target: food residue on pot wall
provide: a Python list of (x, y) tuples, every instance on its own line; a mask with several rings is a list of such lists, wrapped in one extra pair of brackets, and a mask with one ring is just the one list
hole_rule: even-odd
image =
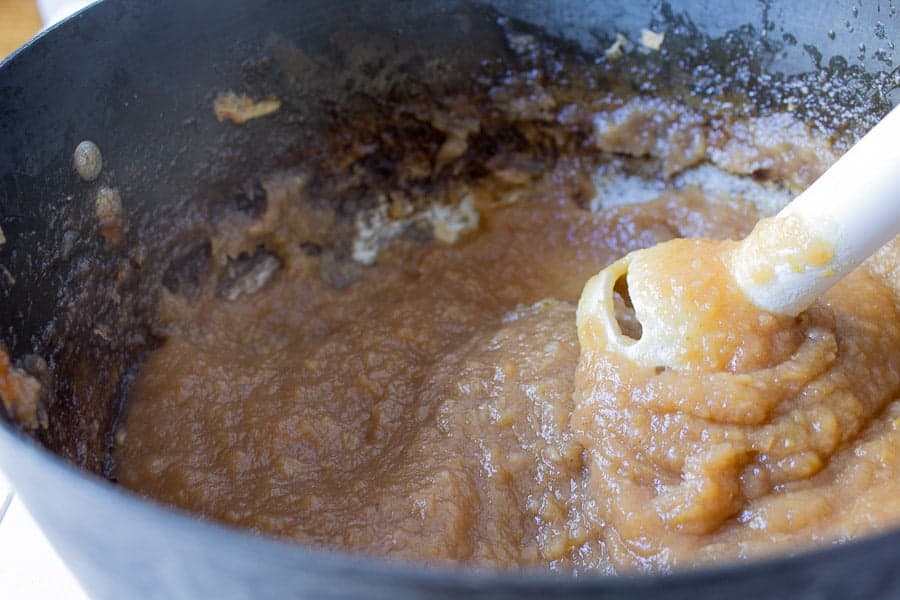
[(281, 106), (281, 101), (275, 97), (270, 97), (260, 100), (255, 100), (244, 94), (237, 94), (231, 91), (219, 93), (213, 103), (214, 112), (218, 121), (229, 120), (236, 124), (243, 124), (251, 120), (263, 117), (278, 111)]
[(122, 241), (125, 226), (122, 202), (121, 196), (117, 189), (105, 186), (101, 186), (97, 192), (94, 204), (94, 208), (99, 230), (102, 236), (112, 245), (119, 245)]
[(40, 411), (41, 386), (37, 379), (32, 377), (22, 370), (12, 365), (8, 355), (4, 349), (0, 348), (0, 400), (10, 418), (24, 428), (32, 431), (42, 427), (47, 428), (46, 415)]

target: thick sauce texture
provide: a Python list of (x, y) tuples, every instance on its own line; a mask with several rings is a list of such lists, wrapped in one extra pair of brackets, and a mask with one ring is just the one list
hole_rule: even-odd
[[(560, 191), (557, 178), (549, 177), (507, 203), (479, 207), (479, 225), (452, 244), (399, 238), (382, 250), (376, 263), (346, 285), (335, 285), (322, 256), (289, 252), (245, 293), (226, 295), (209, 290), (188, 297), (166, 292), (160, 317), (168, 336), (139, 368), (116, 445), (117, 481), (141, 494), (222, 521), (307, 544), (406, 560), (488, 567), (542, 567), (565, 572), (652, 571), (787, 551), (861, 535), (900, 522), (900, 315), (898, 311), (900, 244), (893, 242), (794, 321), (740, 324), (740, 330), (779, 331), (730, 346), (737, 349), (712, 367), (685, 371), (637, 368), (593, 342), (588, 328), (576, 331), (575, 307), (587, 279), (627, 252), (678, 237), (741, 238), (761, 215), (741, 198), (715, 202), (690, 185), (660, 193), (654, 202), (589, 211)], [(756, 163), (791, 172), (823, 168), (800, 152), (768, 152), (750, 146), (746, 131), (718, 145), (719, 165), (735, 173), (752, 172)], [(269, 185), (267, 210), (244, 231), (226, 230), (212, 252), (287, 219), (277, 181)], [(636, 157), (652, 150), (631, 148), (633, 111), (606, 121), (596, 143)], [(715, 315), (718, 325), (728, 329), (729, 315)], [(681, 150), (697, 145), (687, 134)]]

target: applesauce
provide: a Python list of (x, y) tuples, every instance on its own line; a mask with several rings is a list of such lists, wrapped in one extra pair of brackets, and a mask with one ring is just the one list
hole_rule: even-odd
[[(776, 205), (815, 179), (838, 154), (822, 136), (783, 112), (717, 124), (692, 108), (660, 99), (604, 100), (576, 118), (552, 94), (534, 109), (587, 124), (590, 134), (544, 169), (519, 154), (491, 164), (487, 174), (449, 194), (456, 201), (417, 209), (390, 195), (353, 223), (354, 241), (343, 258), (318, 249), (318, 240), (339, 218), (317, 201), (307, 173), (276, 173), (265, 180), (266, 203), (262, 214), (221, 222), (209, 246), (218, 274), (193, 291), (161, 289), (158, 320), (165, 339), (140, 365), (116, 439), (116, 478), (125, 488), (206, 517), (308, 545), (426, 563), (502, 568), (536, 567), (572, 573), (654, 571), (784, 552), (857, 537), (900, 522), (900, 401), (899, 244), (891, 243), (793, 322), (769, 324), (783, 332), (773, 345), (740, 344), (741, 356), (718, 357), (719, 369), (688, 374), (623, 365), (578, 334), (574, 311), (586, 279), (627, 252), (679, 237), (739, 239)], [(430, 156), (405, 155), (401, 162), (408, 178), (451, 169), (485, 128), (472, 113), (453, 109), (432, 120), (448, 141)], [(497, 93), (494, 99), (531, 127), (542, 118)], [(621, 299), (621, 320), (628, 326), (627, 299)], [(721, 181), (741, 183), (723, 190)]]

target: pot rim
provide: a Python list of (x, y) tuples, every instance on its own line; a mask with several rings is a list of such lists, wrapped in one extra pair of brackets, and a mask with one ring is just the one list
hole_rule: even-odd
[[(185, 510), (155, 502), (101, 477), (87, 472), (50, 451), (5, 422), (0, 422), (0, 456), (3, 462), (16, 463), (20, 469), (43, 468), (66, 489), (73, 489), (87, 495), (98, 495), (121, 504), (123, 509), (134, 513), (134, 518), (153, 522), (169, 531), (193, 537), (206, 537), (205, 543), (212, 545), (255, 546), (260, 561), (274, 556), (310, 571), (356, 573), (393, 582), (401, 580), (414, 585), (508, 591), (523, 588), (562, 591), (607, 590), (632, 591), (673, 586), (689, 588), (694, 584), (764, 574), (771, 575), (773, 570), (796, 571), (805, 563), (840, 562), (844, 556), (866, 547), (900, 547), (900, 527), (850, 541), (822, 545), (794, 553), (688, 568), (669, 573), (625, 575), (612, 575), (585, 573), (573, 576), (533, 568), (502, 570), (480, 570), (465, 566), (449, 567), (388, 560), (365, 555), (308, 546), (264, 535), (255, 534), (243, 528), (201, 518)], [(28, 505), (30, 500), (24, 496), (23, 501)]]

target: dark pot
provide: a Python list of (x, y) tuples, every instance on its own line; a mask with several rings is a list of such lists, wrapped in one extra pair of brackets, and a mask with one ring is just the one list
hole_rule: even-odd
[[(29, 361), (45, 383), (48, 427), (31, 436), (0, 418), (0, 465), (64, 559), (91, 595), (98, 598), (470, 597), (865, 598), (900, 596), (900, 531), (795, 556), (664, 576), (568, 578), (535, 573), (480, 573), (402, 565), (295, 546), (204, 521), (139, 498), (107, 480), (112, 433), (136, 362), (158, 341), (145, 319), (153, 310), (154, 288), (183, 272), (217, 212), (252, 208), (255, 195), (244, 183), (298, 158), (338, 105), (415, 80), (429, 81), (434, 91), (464, 79), (487, 58), (499, 65), (511, 57), (497, 17), (506, 15), (568, 42), (575, 52), (600, 55), (619, 31), (635, 36), (642, 26), (665, 30), (681, 43), (648, 70), (636, 67), (631, 76), (653, 74), (635, 85), (646, 91), (693, 82), (695, 94), (716, 94), (736, 86), (762, 106), (794, 93), (798, 104), (816, 118), (843, 121), (858, 131), (874, 122), (890, 107), (896, 76), (891, 39), (900, 42), (900, 22), (892, 3), (794, 2), (688, 1), (663, 4), (648, 0), (624, 3), (584, 0), (544, 1), (220, 0), (107, 0), (55, 27), (0, 65), (0, 224), (7, 240), (0, 248), (0, 336), (13, 357), (42, 356), (47, 362)], [(288, 109), (252, 128), (221, 127), (209, 108), (217, 90), (238, 89), (290, 98)], [(100, 185), (116, 186), (123, 197), (128, 226), (120, 245), (109, 244), (96, 234), (92, 203)], [(85, 138), (101, 147), (105, 165), (99, 181), (83, 182), (71, 168), (72, 151)], [(312, 71), (285, 58), (293, 46), (336, 67)], [(706, 78), (690, 69), (703, 60), (726, 78)], [(335, 50), (341, 39), (352, 41), (352, 48)]]

